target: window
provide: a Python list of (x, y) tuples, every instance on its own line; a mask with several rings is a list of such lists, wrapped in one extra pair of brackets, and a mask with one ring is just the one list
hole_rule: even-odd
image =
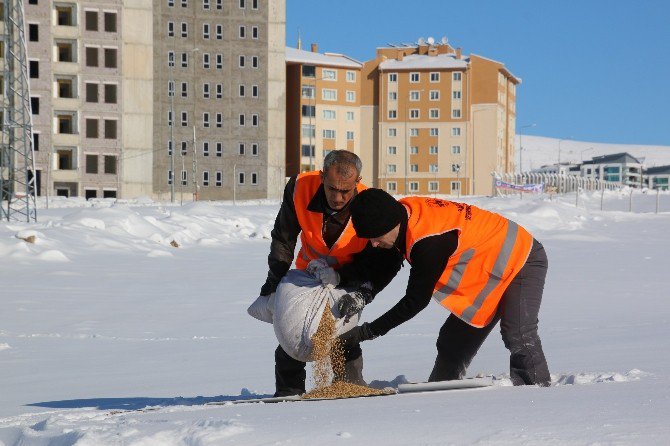
[(174, 141), (170, 140), (168, 142), (167, 152), (168, 150), (168, 156), (172, 156), (173, 150), (173, 142)]
[(349, 121), (354, 121), (354, 116), (355, 116), (353, 111), (347, 111), (346, 114), (346, 120)]
[(315, 137), (315, 125), (303, 124), (301, 127), (302, 131), (301, 132), (303, 137)]
[(115, 84), (104, 84), (104, 102), (108, 104), (116, 104), (117, 102), (117, 85)]
[(187, 185), (188, 178), (187, 176), (187, 172), (186, 170), (182, 170), (181, 173), (181, 185), (183, 186)]
[(356, 80), (356, 72), (352, 71), (347, 71), (346, 74), (346, 81), (349, 82), (355, 82)]
[(259, 154), (259, 144), (257, 143), (252, 143), (251, 146), (251, 151), (252, 156), (258, 156)]
[(346, 91), (346, 101), (349, 102), (355, 102), (356, 98), (355, 97), (355, 92), (353, 91)]
[(238, 184), (242, 185), (245, 184), (245, 173), (243, 172), (238, 172)]
[(87, 47), (85, 48), (86, 60), (86, 66), (89, 67), (98, 67), (99, 63), (98, 58), (98, 48), (96, 47)]
[(97, 138), (99, 137), (98, 126), (98, 119), (87, 118), (85, 121), (86, 125), (86, 132), (85, 134), (86, 138)]
[(209, 128), (210, 124), (210, 116), (209, 112), (204, 112), (203, 115), (203, 127), (205, 128)]
[(430, 128), (429, 134), (434, 137), (435, 136), (439, 136), (439, 129), (437, 128)]
[(452, 145), (451, 149), (451, 153), (454, 154), (459, 154), (461, 153), (461, 149), (460, 145)]
[(254, 10), (258, 10), (259, 8), (259, 0), (252, 0), (252, 9)]
[(251, 184), (253, 185), (257, 185), (258, 183), (258, 175), (256, 172), (252, 172), (251, 175)]
[(223, 153), (223, 146), (221, 142), (217, 142), (216, 145), (216, 155), (217, 157), (221, 157)]
[(104, 63), (105, 68), (117, 68), (117, 49), (115, 48), (105, 48), (104, 51)]
[(431, 90), (430, 93), (430, 99), (431, 101), (435, 101), (439, 100), (440, 97), (439, 90)]
[(30, 61), (29, 62), (29, 77), (32, 78), (39, 78), (39, 61), (36, 61), (32, 60)]
[(459, 109), (453, 109), (452, 112), (452, 118), (460, 118), (461, 116), (461, 110)]
[(397, 73), (389, 73), (388, 77), (388, 81), (394, 83), (398, 82), (397, 81)]
[(105, 133), (104, 138), (106, 139), (117, 139), (117, 120), (104, 119), (104, 124)]
[(259, 89), (258, 85), (253, 85), (252, 88), (252, 97), (257, 98), (258, 98), (259, 94)]
[(210, 0), (203, 0), (203, 10), (209, 10), (210, 8)]
[(259, 60), (258, 56), (252, 56), (252, 68), (258, 68), (259, 64)]
[(187, 153), (187, 142), (185, 141), (181, 141), (181, 152), (180, 152), (182, 156), (185, 156)]
[(259, 27), (257, 26), (253, 26), (252, 29), (252, 39), (258, 39), (259, 37)]
[(188, 6), (188, 0), (181, 0), (181, 7), (183, 8), (187, 8)]
[(223, 8), (223, 0), (216, 0), (216, 4), (217, 10), (222, 10)]
[(29, 24), (29, 41), (34, 42), (38, 42), (39, 40), (39, 28), (38, 24)]
[(439, 109), (435, 108), (433, 108), (429, 110), (429, 115), (430, 119), (439, 119)]
[(215, 185), (217, 187), (221, 187), (222, 185), (222, 173), (221, 171), (217, 171), (215, 175), (216, 180)]
[(395, 193), (397, 190), (397, 183), (395, 182), (387, 182), (387, 191), (390, 193)]
[(460, 136), (461, 134), (461, 128), (459, 127), (455, 127), (453, 128), (452, 129), (452, 136)]
[(432, 192), (438, 192), (439, 188), (439, 183), (435, 181), (430, 181), (428, 184), (429, 191)]
[(410, 72), (410, 82), (413, 83), (418, 83), (420, 80), (420, 73), (416, 72), (412, 72), (411, 74)]
[(168, 67), (174, 67), (175, 65), (175, 54), (173, 51), (169, 51), (168, 54)]
[(336, 101), (337, 99), (337, 90), (333, 89), (323, 89), (322, 92), (322, 98), (323, 100), (332, 101)]
[(210, 67), (210, 54), (208, 53), (203, 53), (203, 69), (209, 69)]
[(246, 60), (244, 55), (240, 55), (239, 58), (239, 62), (238, 64), (240, 68), (246, 67), (245, 66), (245, 60)]
[(183, 38), (187, 38), (188, 36), (188, 25), (186, 22), (182, 22), (181, 25), (181, 37)]
[(388, 113), (388, 118), (391, 119), (397, 119), (397, 110), (389, 110)]
[(257, 127), (259, 124), (259, 115), (257, 114), (252, 114), (252, 126)]
[(346, 139), (349, 141), (353, 141), (354, 139), (354, 131), (347, 131), (346, 134)]
[(181, 67), (183, 68), (187, 68), (188, 66), (188, 53), (181, 53)]
[(397, 101), (397, 92), (390, 92), (388, 93), (389, 99), (389, 101)]
[(438, 153), (438, 146), (430, 146), (429, 149), (429, 154), (433, 155), (437, 155)]
[(32, 139), (33, 145), (33, 150), (35, 151), (39, 151), (39, 144), (40, 138), (39, 140), (40, 134), (38, 133), (33, 133), (33, 141)]
[(246, 119), (244, 114), (239, 114), (238, 119), (238, 125), (241, 126), (245, 126), (246, 123)]
[(245, 0), (239, 0), (239, 7), (240, 9), (244, 9), (245, 7)]
[(174, 0), (167, 0), (167, 6), (170, 7), (174, 7)]
[(451, 171), (454, 172), (459, 172), (460, 170), (460, 165), (458, 164), (451, 164)]
[(113, 12), (105, 12), (104, 15), (104, 28), (105, 32), (117, 32), (117, 14)]
[(172, 126), (173, 124), (173, 117), (172, 110), (168, 110), (168, 126)]
[(205, 187), (208, 187), (209, 185), (209, 172), (207, 171), (203, 171), (202, 181), (202, 185)]
[(167, 23), (168, 29), (168, 33), (167, 31), (168, 37), (174, 37), (174, 22), (170, 21)]
[(205, 99), (209, 99), (210, 97), (210, 84), (208, 83), (203, 83), (203, 98)]
[(431, 72), (430, 75), (430, 82), (435, 83), (435, 82), (439, 82), (440, 78), (440, 73), (438, 72)]
[(437, 173), (438, 171), (438, 165), (436, 164), (430, 164), (429, 167), (429, 172), (433, 173)]
[(98, 155), (87, 154), (85, 157), (85, 172), (89, 174), (97, 174), (98, 172)]
[(96, 11), (85, 11), (85, 30), (90, 31), (98, 31), (98, 12)]
[(418, 146), (411, 146), (410, 149), (410, 154), (414, 155), (418, 154)]
[(457, 100), (460, 99), (461, 99), (461, 91), (453, 91), (452, 94), (452, 98)]
[(419, 109), (410, 109), (410, 114), (409, 118), (412, 119), (419, 119), (420, 115)]
[(210, 37), (210, 24), (207, 23), (203, 23), (203, 39), (209, 39)]
[(73, 79), (69, 78), (60, 78), (56, 80), (58, 88), (58, 97), (63, 98), (75, 98), (75, 93), (73, 83)]
[(239, 95), (240, 97), (244, 97), (245, 95), (245, 86), (243, 85), (239, 85)]
[(301, 152), (302, 156), (309, 157), (309, 156), (314, 157), (315, 155), (315, 146), (313, 145), (302, 145), (301, 148)]
[(223, 89), (223, 85), (221, 84), (216, 84), (216, 98), (218, 99), (222, 99)]
[(461, 185), (460, 181), (453, 181), (450, 183), (450, 187), (452, 192), (459, 191), (461, 190)]
[(246, 38), (246, 26), (242, 25), (243, 26), (239, 26), (239, 30), (238, 35), (239, 38), (242, 39)]
[(221, 54), (216, 54), (216, 69), (222, 69), (223, 67), (223, 55)]
[(316, 70), (315, 66), (309, 65), (303, 65), (302, 68), (302, 76), (305, 77), (309, 77), (314, 78), (316, 74)]
[(314, 86), (304, 85), (301, 87), (302, 97), (304, 99), (314, 99), (315, 97), (315, 90)]
[(396, 155), (397, 153), (397, 147), (395, 146), (388, 146), (387, 149), (388, 154), (391, 155)]
[(419, 129), (417, 128), (410, 128), (410, 137), (418, 137), (419, 135)]
[(324, 129), (323, 132), (323, 138), (326, 139), (335, 139), (336, 137), (336, 131), (331, 129)]
[(210, 145), (208, 141), (204, 141), (202, 144), (202, 152), (203, 156), (208, 157), (209, 155), (209, 147)]
[(419, 190), (419, 183), (417, 182), (410, 182), (409, 184), (411, 193), (412, 192), (418, 192)]
[[(56, 43), (58, 55), (58, 62), (75, 62), (76, 50), (75, 43), (71, 42), (58, 42)], [(97, 52), (96, 54), (96, 62), (97, 60)], [(97, 67), (97, 61), (95, 65)]]
[(420, 92), (415, 90), (411, 91), (410, 92), (410, 101), (419, 101), (420, 99)]
[(397, 135), (397, 129), (395, 128), (388, 128), (388, 136), (391, 137), (396, 137)]
[(172, 184), (173, 180), (173, 172), (170, 170), (168, 170), (168, 179), (167, 184), (170, 185)]
[(454, 81), (461, 81), (462, 77), (462, 73), (460, 72), (454, 72), (452, 75), (453, 82)]
[(388, 164), (387, 167), (387, 172), (390, 173), (396, 173), (397, 169), (397, 166), (394, 164)]
[(182, 111), (181, 114), (181, 126), (183, 127), (187, 127), (188, 125), (188, 112), (184, 111)]
[(186, 82), (181, 82), (181, 97), (183, 98), (187, 98), (188, 96), (188, 83)]
[(336, 119), (336, 111), (334, 110), (329, 110), (325, 109), (327, 110), (323, 110), (323, 119), (328, 120), (332, 120)]
[(218, 40), (222, 40), (223, 38), (223, 27), (221, 24), (217, 24), (216, 27), (216, 39)]
[(240, 155), (244, 155), (246, 150), (245, 143), (238, 143), (238, 154)]
[(322, 76), (323, 80), (326, 80), (333, 81), (337, 80), (337, 72), (336, 70), (328, 69), (322, 69)]
[(216, 116), (216, 126), (217, 128), (221, 128), (223, 124), (223, 114), (221, 113), (217, 113)]

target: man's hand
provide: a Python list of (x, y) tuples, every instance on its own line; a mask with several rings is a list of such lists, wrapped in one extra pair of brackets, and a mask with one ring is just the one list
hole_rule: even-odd
[(321, 281), (322, 285), (329, 285), (336, 286), (339, 284), (340, 280), (339, 274), (333, 268), (329, 266), (325, 260), (321, 259), (316, 259), (311, 261), (310, 261), (307, 267), (307, 271), (311, 274), (317, 279)]
[(364, 307), (366, 305), (371, 302), (373, 298), (372, 285), (368, 282), (361, 286), (358, 290), (344, 295), (340, 299), (337, 304), (337, 308), (340, 314), (340, 318), (344, 318), (344, 322), (348, 323), (350, 318), (361, 311)]
[(345, 350), (346, 350), (364, 341), (373, 339), (377, 337), (377, 335), (373, 333), (368, 323), (366, 322), (359, 326), (354, 327), (353, 329), (339, 336), (339, 340)]

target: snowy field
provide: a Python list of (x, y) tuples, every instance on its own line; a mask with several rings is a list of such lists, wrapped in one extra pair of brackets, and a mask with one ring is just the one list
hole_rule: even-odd
[[(508, 356), (497, 329), (492, 332), (467, 373), (493, 375), (497, 383), (492, 388), (333, 401), (205, 406), (198, 403), (273, 393), (273, 353), (277, 343), (271, 326), (252, 319), (245, 313), (265, 279), (269, 235), (279, 204), (272, 201), (244, 203), (200, 203), (176, 206), (145, 201), (117, 203), (110, 201), (52, 200), (50, 210), (40, 209), (38, 224), (0, 222), (0, 445), (252, 445), (271, 444), (312, 445), (577, 444), (670, 444), (670, 234), (670, 195), (662, 194), (661, 213), (654, 213), (656, 195), (640, 196), (632, 212), (627, 212), (628, 193), (606, 193), (605, 211), (599, 211), (600, 194), (583, 196), (577, 209), (572, 197), (551, 201), (540, 198), (467, 198), (463, 200), (503, 214), (527, 227), (548, 249), (550, 268), (541, 312), (540, 331), (553, 380), (551, 388), (511, 387), (507, 378)], [(448, 313), (434, 302), (417, 317), (383, 337), (363, 344), (366, 379), (393, 383), (425, 380), (433, 365), (437, 333)], [(390, 308), (403, 294), (409, 270), (406, 266), (391, 284), (363, 313), (366, 322)], [(35, 244), (20, 239), (35, 236)]]

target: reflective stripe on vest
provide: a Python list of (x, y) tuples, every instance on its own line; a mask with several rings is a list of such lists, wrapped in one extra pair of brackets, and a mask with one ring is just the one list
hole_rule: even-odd
[[(312, 212), (307, 209), (311, 201), (321, 185), (320, 172), (306, 172), (297, 176), (293, 197), (295, 211), (301, 230), (300, 238), (302, 246), (295, 262), (297, 269), (305, 269), (310, 261), (316, 259), (324, 259), (332, 266), (336, 268), (342, 265), (349, 263), (353, 260), (353, 255), (363, 250), (368, 240), (357, 237), (350, 219), (332, 248), (328, 248), (323, 239), (323, 212)], [(365, 186), (359, 183), (357, 187), (358, 192), (364, 190)]]
[(532, 237), (524, 228), (501, 216), (472, 206), (441, 200), (411, 197), (400, 200), (407, 208), (410, 216), (406, 236), (407, 259), (411, 262), (411, 248), (422, 239), (454, 230), (458, 231), (458, 246), (434, 287), (433, 296), (438, 302), (467, 323), (476, 327), (482, 327), (488, 324), (494, 315), (501, 297), (507, 287), (525, 263), (532, 244)]

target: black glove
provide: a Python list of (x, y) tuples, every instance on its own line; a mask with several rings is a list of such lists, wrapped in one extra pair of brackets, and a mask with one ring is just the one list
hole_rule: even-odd
[(341, 297), (337, 304), (337, 308), (341, 318), (343, 317), (345, 323), (348, 323), (350, 318), (361, 311), (365, 305), (371, 302), (374, 298), (371, 286), (368, 282), (357, 290)]
[(339, 336), (339, 340), (345, 350), (347, 350), (363, 341), (374, 339), (378, 336), (374, 334), (367, 322), (359, 326), (354, 327), (353, 329)]

